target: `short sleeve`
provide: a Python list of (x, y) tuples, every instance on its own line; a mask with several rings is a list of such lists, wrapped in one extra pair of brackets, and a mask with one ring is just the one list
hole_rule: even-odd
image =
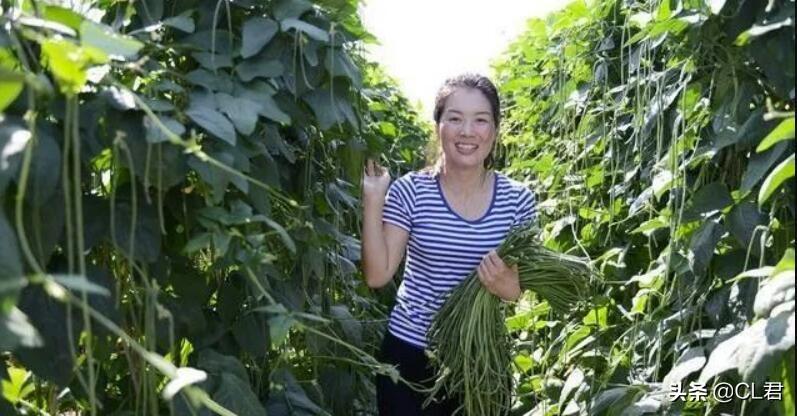
[(409, 174), (398, 179), (391, 184), (387, 193), (383, 210), (383, 221), (397, 226), (409, 232), (412, 227), (412, 215), (414, 204), (414, 189), (412, 179)]
[(517, 209), (513, 225), (516, 226), (528, 225), (536, 222), (538, 215), (536, 197), (532, 191), (525, 187), (520, 187), (519, 192)]

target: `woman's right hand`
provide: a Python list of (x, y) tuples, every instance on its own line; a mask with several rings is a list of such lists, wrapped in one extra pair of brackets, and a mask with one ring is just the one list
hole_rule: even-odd
[(391, 178), (387, 169), (381, 166), (371, 159), (367, 159), (362, 182), (362, 195), (364, 200), (374, 201), (383, 200), (388, 190), (390, 184)]

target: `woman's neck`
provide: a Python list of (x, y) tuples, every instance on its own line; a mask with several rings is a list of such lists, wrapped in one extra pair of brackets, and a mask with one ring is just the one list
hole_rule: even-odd
[(469, 169), (459, 169), (449, 166), (444, 163), (440, 173), (441, 180), (445, 183), (447, 189), (459, 195), (470, 195), (481, 190), (484, 186), (489, 173), (484, 167), (473, 168)]

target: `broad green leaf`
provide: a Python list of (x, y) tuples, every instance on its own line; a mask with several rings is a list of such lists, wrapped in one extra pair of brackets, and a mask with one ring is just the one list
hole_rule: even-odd
[(575, 368), (569, 375), (565, 381), (564, 385), (560, 394), (559, 400), (559, 404), (560, 408), (571, 398), (570, 396), (578, 390), (585, 381), (585, 376), (583, 372), (580, 368)]
[(784, 354), (792, 354), (795, 343), (795, 327), (794, 300), (776, 307), (768, 319), (760, 319), (736, 335), (718, 345), (712, 352), (706, 365), (703, 369), (698, 381), (704, 383), (713, 377), (731, 369), (736, 369), (744, 381), (760, 382), (782, 358)]
[(245, 82), (251, 81), (257, 77), (268, 78), (276, 77), (282, 75), (284, 72), (284, 66), (280, 61), (274, 58), (266, 57), (261, 57), (259, 58), (252, 58), (248, 59), (236, 66), (235, 70), (241, 80)]
[(689, 202), (683, 216), (683, 221), (688, 222), (706, 218), (713, 216), (719, 211), (733, 204), (733, 200), (728, 190), (726, 185), (720, 182), (713, 182), (702, 187), (694, 194)]
[(192, 238), (186, 244), (183, 250), (184, 253), (189, 254), (195, 253), (196, 251), (210, 247), (212, 235), (206, 232), (198, 235)]
[(66, 26), (78, 32), (80, 31), (82, 23), (84, 22), (84, 17), (72, 10), (59, 6), (47, 4), (46, 5), (40, 4), (39, 7), (42, 13), (42, 17), (47, 20), (57, 22)]
[(689, 261), (693, 271), (696, 275), (700, 275), (705, 272), (713, 257), (715, 249), (720, 240), (725, 232), (724, 227), (715, 221), (707, 221), (692, 235), (689, 248)]
[(680, 383), (691, 374), (702, 369), (706, 362), (707, 361), (703, 347), (698, 346), (690, 348), (683, 353), (678, 359), (668, 374), (664, 377), (663, 384), (665, 387), (675, 383)]
[(191, 33), (194, 32), (195, 28), (194, 20), (191, 18), (189, 13), (184, 13), (177, 16), (170, 17), (162, 21), (162, 25), (172, 27), (187, 33)]
[[(200, 176), (202, 180), (211, 186), (213, 195), (213, 200), (217, 203), (222, 201), (228, 185), (231, 181), (231, 174), (215, 166), (201, 160), (195, 157), (191, 157), (187, 164), (196, 171)], [(211, 154), (211, 156), (229, 166), (233, 164), (234, 159), (231, 154), (224, 152)]]
[(228, 116), (238, 131), (244, 135), (248, 135), (254, 132), (258, 118), (258, 104), (246, 98), (238, 97), (234, 97), (225, 93), (217, 93), (216, 98), (220, 110)]
[(349, 78), (355, 87), (362, 87), (362, 76), (359, 70), (346, 53), (336, 49), (330, 49), (325, 58), (325, 65), (330, 74), (337, 76), (342, 74)]
[(287, 18), (298, 18), (306, 12), (312, 9), (313, 5), (310, 1), (304, 0), (278, 0), (275, 5), (273, 11), (275, 18), (279, 20), (283, 20)]
[(17, 72), (4, 69), (0, 69), (0, 113), (2, 113), (17, 97), (22, 90), (24, 85), (24, 78), (23, 74)]
[(254, 357), (262, 357), (266, 355), (271, 345), (269, 337), (269, 329), (266, 322), (261, 315), (251, 313), (242, 317), (235, 322), (232, 327), (232, 333), (237, 343), (241, 346), (242, 350)]
[(149, 115), (144, 118), (144, 126), (146, 130), (146, 140), (150, 143), (161, 143), (170, 141), (169, 134), (162, 129), (165, 127), (168, 132), (179, 137), (183, 135), (186, 131), (185, 127), (175, 119), (165, 116), (159, 116), (160, 122), (163, 126), (163, 127), (159, 126)]
[(780, 159), (787, 150), (788, 143), (784, 142), (780, 142), (770, 149), (762, 153), (758, 153), (752, 154), (748, 162), (748, 165), (743, 175), (740, 190), (744, 193), (751, 191), (765, 176)]
[(233, 65), (232, 57), (230, 55), (207, 52), (193, 52), (191, 55), (201, 66), (209, 70), (214, 71), (225, 68), (231, 68)]
[(215, 401), (237, 415), (242, 416), (265, 416), (266, 412), (248, 382), (225, 372), (221, 374), (218, 385), (212, 396)]
[(763, 139), (756, 149), (756, 152), (762, 152), (767, 150), (775, 144), (783, 140), (793, 139), (795, 136), (795, 117), (790, 117), (781, 122), (780, 124)]
[(234, 126), (226, 117), (214, 109), (210, 107), (192, 102), (190, 107), (186, 110), (185, 114), (193, 121), (209, 133), (233, 146), (236, 144), (236, 135)]
[(82, 332), (82, 320), (74, 315), (72, 325), (73, 332), (70, 336), (67, 323), (68, 316), (64, 304), (52, 298), (39, 286), (27, 286), (20, 295), (18, 303), (19, 309), (25, 313), (33, 326), (38, 330), (43, 342), (41, 346), (33, 347), (18, 346), (15, 352), (15, 356), (24, 367), (36, 374), (38, 378), (49, 381), (57, 385), (66, 385), (74, 378), (75, 359), (68, 345), (77, 345), (77, 336)]
[(270, 19), (259, 17), (251, 17), (244, 23), (242, 31), (242, 38), (241, 57), (247, 58), (256, 54), (272, 39), (279, 29), (278, 23)]
[(228, 355), (224, 355), (212, 349), (204, 349), (199, 352), (196, 366), (217, 377), (227, 374), (247, 383), (249, 379), (246, 369), (238, 358)]
[(2, 394), (6, 400), (14, 404), (25, 399), (36, 390), (35, 386), (31, 379), (33, 375), (31, 372), (21, 368), (15, 367), (7, 368), (7, 372), (9, 377), (7, 380), (3, 380), (0, 384), (2, 387)]
[(291, 328), (298, 323), (293, 317), (286, 312), (280, 313), (273, 316), (268, 319), (269, 335), (271, 342), (272, 347), (278, 347), (284, 342), (288, 335)]
[(354, 318), (345, 305), (335, 305), (330, 308), (330, 313), (341, 326), (348, 342), (358, 347), (362, 346), (363, 334), (362, 335), (363, 330), (362, 323), (358, 320)]
[(41, 45), (42, 58), (58, 82), (61, 92), (67, 95), (74, 95), (80, 92), (87, 80), (87, 71), (91, 66), (107, 62), (108, 56), (101, 50), (90, 46), (80, 47), (69, 41), (62, 39), (55, 38), (45, 40)]
[(17, 346), (30, 347), (35, 348), (43, 345), (42, 339), (35, 327), (30, 323), (26, 314), (14, 307), (7, 313), (0, 313), (0, 350), (7, 351), (13, 351)]
[(288, 369), (280, 368), (275, 371), (272, 376), (272, 385), (278, 386), (276, 390), (280, 394), (275, 394), (270, 397), (267, 407), (269, 414), (276, 415), (292, 413), (306, 415), (315, 415), (324, 414), (323, 410), (310, 400), (306, 393), (299, 384), (293, 374)]
[(2, 211), (0, 211), (0, 314), (8, 312), (13, 304), (8, 301), (14, 298), (17, 292), (22, 286), (26, 280), (22, 274), (21, 252), (19, 252), (16, 233), (6, 219)]
[(200, 50), (223, 55), (234, 56), (234, 37), (229, 31), (216, 29), (217, 30), (203, 30), (187, 36), (180, 41), (194, 47)]
[(795, 298), (795, 274), (794, 269), (783, 271), (774, 275), (763, 282), (755, 298), (754, 309), (756, 316), (764, 318), (769, 317), (771, 311), (780, 305), (787, 302), (793, 302)]
[(746, 251), (749, 248), (754, 255), (758, 256), (760, 253), (760, 245), (758, 242), (762, 235), (763, 230), (756, 228), (765, 224), (766, 219), (764, 215), (758, 208), (756, 204), (748, 201), (736, 205), (727, 216), (725, 220), (725, 224), (729, 231)]
[(137, 55), (139, 50), (145, 45), (132, 37), (116, 33), (109, 27), (94, 22), (89, 20), (84, 20), (80, 26), (81, 45), (92, 47), (102, 51), (106, 54), (112, 57), (133, 58)]
[(783, 256), (772, 270), (772, 275), (778, 274), (783, 271), (794, 270), (795, 268), (795, 252), (794, 248), (788, 248), (785, 252)]
[(16, 178), (19, 165), (22, 159), (23, 152), (30, 141), (32, 135), (21, 118), (8, 116), (4, 117), (0, 116), (0, 192), (4, 191), (9, 181)]
[(282, 31), (286, 32), (292, 29), (299, 31), (316, 40), (323, 42), (329, 42), (329, 33), (322, 29), (309, 23), (293, 18), (285, 18), (281, 23)]
[(793, 154), (774, 168), (764, 181), (761, 187), (758, 197), (759, 206), (762, 206), (780, 186), (785, 181), (795, 176), (795, 154)]
[(303, 98), (311, 107), (318, 120), (319, 126), (324, 130), (328, 129), (335, 124), (343, 121), (341, 112), (337, 109), (336, 104), (337, 99), (333, 96), (331, 96), (328, 90), (317, 89), (306, 95)]

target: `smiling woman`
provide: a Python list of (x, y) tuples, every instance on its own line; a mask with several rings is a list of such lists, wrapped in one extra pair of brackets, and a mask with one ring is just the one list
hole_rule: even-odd
[[(434, 115), (440, 155), (435, 164), (419, 172), (412, 172), (399, 178), (391, 185), (388, 171), (369, 161), (363, 183), (363, 201), (364, 211), (362, 241), (364, 274), (369, 287), (380, 287), (389, 283), (407, 251), (404, 273), (381, 352), (382, 361), (396, 366), (405, 380), (430, 388), (435, 372), (424, 352), (428, 345), (430, 324), (452, 290), (476, 269), (480, 280), (489, 292), (505, 300), (516, 300), (520, 294), (517, 268), (509, 266), (494, 252), (512, 227), (532, 221), (536, 216), (535, 198), (532, 192), (520, 184), (492, 170), (492, 155), (498, 132), (500, 105), (496, 89), (489, 79), (479, 75), (465, 74), (446, 81), (437, 94)], [(423, 409), (426, 396), (404, 385), (394, 383), (386, 377), (379, 376), (377, 380), (378, 405), (382, 415), (448, 415), (461, 406), (459, 398), (445, 397)]]

